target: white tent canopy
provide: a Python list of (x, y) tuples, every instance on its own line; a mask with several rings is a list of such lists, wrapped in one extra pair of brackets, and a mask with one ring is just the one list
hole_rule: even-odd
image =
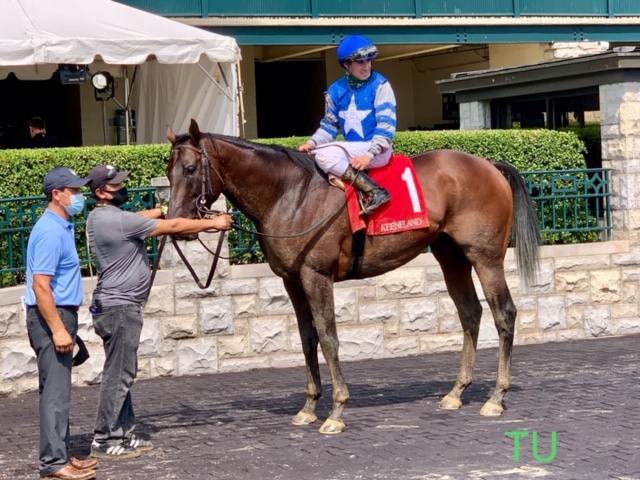
[(137, 73), (132, 105), (137, 111), (137, 143), (161, 142), (165, 140), (166, 125), (171, 125), (177, 132), (186, 130), (190, 117), (197, 118), (203, 130), (237, 135), (237, 88), (235, 64), (240, 58), (239, 47), (234, 39), (189, 26), (108, 0), (0, 0), (2, 23), (0, 30), (0, 80), (12, 72), (20, 79), (45, 79), (50, 77), (60, 64), (89, 65), (92, 72), (106, 69), (113, 72), (111, 65), (125, 66), (120, 76), (132, 75), (134, 65), (143, 65)]

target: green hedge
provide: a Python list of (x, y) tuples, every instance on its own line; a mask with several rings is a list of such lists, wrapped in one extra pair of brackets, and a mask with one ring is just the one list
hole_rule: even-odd
[[(547, 170), (582, 169), (586, 168), (584, 157), (585, 145), (574, 133), (542, 130), (535, 130), (432, 131), (398, 132), (394, 141), (394, 151), (411, 156), (426, 151), (438, 149), (451, 149), (460, 150), (492, 160), (510, 163), (520, 171)], [(258, 140), (263, 143), (279, 144), (296, 149), (307, 137), (290, 137), (274, 139)]]
[[(485, 130), (481, 131), (445, 131), (399, 132), (394, 143), (395, 151), (409, 155), (436, 149), (455, 149), (469, 152), (488, 159), (505, 161), (513, 165), (520, 171), (579, 169), (586, 168), (584, 157), (585, 145), (574, 133), (545, 130)], [(164, 176), (170, 148), (169, 143), (156, 145), (8, 150), (0, 150), (0, 198), (35, 196), (42, 195), (42, 180), (47, 171), (57, 166), (67, 166), (73, 169), (80, 175), (86, 175), (93, 166), (106, 163), (131, 172), (128, 182), (129, 187), (149, 187), (151, 178)], [(544, 234), (544, 243), (572, 243), (597, 240), (596, 234), (591, 233)], [(277, 144), (296, 149), (307, 137), (276, 138), (256, 140), (266, 144)], [(263, 260), (262, 253), (249, 252), (238, 259), (236, 263), (252, 263)], [(239, 242), (237, 232), (233, 231), (229, 235), (231, 247), (242, 248), (248, 246), (248, 240)], [(580, 218), (576, 222), (583, 224), (592, 220)]]
[(0, 177), (4, 181), (0, 182), (0, 198), (20, 197), (42, 195), (42, 181), (48, 170), (58, 166), (68, 166), (82, 176), (86, 175), (93, 166), (100, 164), (112, 164), (123, 170), (132, 171), (127, 183), (130, 188), (150, 186), (151, 178), (165, 175), (166, 163), (169, 152), (169, 144), (158, 145), (118, 146), (39, 149), (0, 150)]
[[(481, 131), (442, 131), (398, 132), (394, 145), (395, 151), (411, 156), (424, 151), (446, 148), (466, 151), (488, 159), (505, 161), (515, 166), (519, 171), (577, 169), (586, 168), (583, 154), (585, 150), (584, 144), (573, 133), (547, 130), (485, 130)], [(73, 169), (80, 175), (85, 175), (94, 165), (107, 163), (132, 172), (127, 183), (129, 187), (149, 187), (151, 178), (165, 175), (166, 163), (169, 152), (169, 144), (154, 145), (8, 150), (0, 150), (0, 198), (37, 195), (42, 195), (42, 180), (47, 171), (57, 166), (67, 166)], [(286, 138), (256, 140), (261, 143), (274, 144), (297, 148), (307, 137), (290, 137)]]

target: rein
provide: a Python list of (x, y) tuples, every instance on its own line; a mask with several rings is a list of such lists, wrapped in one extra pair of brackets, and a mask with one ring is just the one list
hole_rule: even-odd
[(146, 295), (145, 304), (147, 303), (154, 281), (167, 238), (170, 237), (171, 242), (199, 288), (204, 289), (208, 288), (210, 286), (217, 264), (219, 258), (225, 258), (220, 256), (220, 252), (222, 248), (224, 237), (226, 232), (221, 230), (215, 253), (213, 252), (200, 241), (200, 242), (207, 251), (214, 255), (213, 261), (205, 284), (203, 284), (195, 271), (184, 255), (173, 236), (164, 235), (160, 243), (157, 253), (156, 261), (153, 267), (150, 280), (149, 288)]
[[(214, 166), (210, 160), (206, 149), (202, 139), (200, 143), (202, 147), (200, 148), (187, 144), (176, 145), (172, 149), (188, 149), (198, 153), (201, 157), (202, 169), (202, 191), (196, 200), (196, 207), (199, 213), (203, 215), (220, 215), (228, 212), (217, 210), (206, 208), (207, 199), (214, 197), (211, 187), (211, 178), (209, 169), (213, 170), (220, 180), (223, 188), (225, 183), (220, 173)], [(295, 234), (285, 234), (281, 235), (269, 234), (250, 230), (234, 225), (230, 227), (236, 230), (254, 234), (270, 238), (293, 238), (305, 235), (316, 229), (341, 208), (346, 205), (346, 199), (345, 202), (336, 206), (333, 210), (323, 217), (310, 227), (303, 231)], [(218, 146), (214, 139), (212, 142), (218, 154), (219, 152)]]
[(173, 236), (171, 237), (171, 241), (178, 254), (192, 276), (192, 277), (200, 289), (207, 289), (210, 285), (216, 268), (225, 235), (226, 231), (221, 231), (215, 253), (212, 252), (206, 247), (205, 248), (214, 255), (211, 267), (205, 284), (203, 284), (195, 271), (186, 258)]
[[(187, 144), (175, 145), (172, 150), (187, 149), (199, 154), (201, 158), (201, 168), (202, 174), (201, 181), (202, 189), (200, 194), (196, 199), (196, 208), (201, 217), (221, 215), (227, 212), (208, 208), (207, 203), (215, 196), (211, 187), (211, 177), (210, 170), (213, 170), (221, 182), (222, 189), (225, 183), (220, 173), (211, 162), (202, 138), (200, 142), (201, 148)], [(220, 253), (226, 231), (221, 231), (215, 252), (211, 251), (198, 237), (200, 243), (214, 258), (206, 281), (204, 285), (178, 245), (174, 237), (170, 236), (171, 242), (199, 288), (205, 289), (210, 286), (219, 258), (230, 259), (232, 257), (221, 257)], [(271, 238), (293, 238), (305, 235), (316, 229), (340, 209), (346, 207), (346, 199), (344, 203), (340, 203), (330, 212), (304, 231), (295, 234), (277, 235), (258, 232), (234, 225), (231, 226), (236, 230)], [(161, 242), (151, 276), (151, 286), (155, 277), (167, 236), (164, 236)], [(219, 150), (217, 143), (211, 140), (218, 154)], [(245, 251), (251, 250), (250, 245)]]

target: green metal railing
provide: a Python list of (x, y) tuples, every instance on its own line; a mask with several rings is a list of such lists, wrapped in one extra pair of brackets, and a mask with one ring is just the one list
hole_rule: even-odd
[[(252, 223), (238, 210), (232, 210), (231, 213), (235, 220), (235, 224), (251, 232), (233, 229), (229, 230), (229, 251), (232, 257), (231, 263), (236, 264), (264, 262), (264, 258), (257, 242), (259, 236), (255, 233), (255, 225)], [(233, 205), (228, 202), (228, 209), (234, 209)]]
[[(551, 171), (537, 171), (521, 172), (537, 210), (545, 243), (563, 243), (594, 242), (600, 240), (612, 240), (610, 169), (598, 169)], [(26, 246), (29, 233), (46, 206), (46, 200), (42, 196), (0, 199), (0, 287), (23, 282), (26, 268)], [(229, 233), (230, 252), (234, 258), (231, 263), (250, 263), (263, 260), (255, 234), (231, 229)], [(76, 228), (76, 241), (81, 262), (85, 269), (88, 263), (85, 234), (85, 219), (95, 200), (89, 197), (82, 217), (77, 217)], [(136, 211), (154, 207), (154, 188), (131, 189), (132, 200), (123, 208)], [(236, 223), (250, 230), (255, 228), (251, 222), (238, 211), (233, 211)], [(154, 261), (157, 255), (157, 239), (149, 239), (147, 246), (150, 262)]]
[(528, 186), (530, 194), (538, 211), (543, 239), (547, 236), (550, 240), (544, 243), (563, 243), (571, 234), (573, 242), (580, 241), (612, 240), (612, 231), (610, 177), (610, 169), (601, 169), (520, 172)]
[[(27, 239), (33, 227), (42, 214), (47, 205), (46, 197), (42, 196), (23, 197), (0, 199), (0, 287), (23, 283), (25, 279), (27, 251)], [(85, 233), (86, 218), (95, 205), (95, 200), (88, 192), (85, 196), (86, 205), (82, 214), (75, 217), (75, 231), (77, 248), (83, 270), (88, 271), (88, 265), (89, 261)], [(126, 210), (137, 211), (152, 208), (155, 203), (154, 197), (155, 187), (135, 188), (129, 190), (131, 197), (129, 202), (122, 207)], [(147, 240), (147, 250), (150, 262), (154, 261), (157, 255), (157, 240), (154, 238)]]

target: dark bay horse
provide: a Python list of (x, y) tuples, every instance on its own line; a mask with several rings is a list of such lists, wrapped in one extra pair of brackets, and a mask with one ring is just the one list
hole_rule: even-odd
[(524, 181), (512, 166), (452, 150), (439, 150), (417, 155), (412, 159), (429, 209), (430, 228), (366, 238), (361, 270), (355, 277), (349, 275), (353, 241), (343, 192), (329, 184), (310, 156), (287, 148), (262, 145), (232, 137), (201, 133), (196, 122), (192, 119), (188, 134), (177, 136), (168, 130), (168, 138), (173, 146), (167, 170), (171, 188), (169, 217), (197, 217), (196, 202), (203, 198), (209, 204), (223, 194), (252, 221), (263, 235), (259, 237), (260, 246), (273, 272), (282, 278), (296, 313), (307, 370), (307, 399), (303, 409), (292, 419), (295, 425), (306, 425), (316, 421), (315, 407), (322, 392), (318, 360), (318, 343), (328, 364), (333, 385), (333, 410), (320, 429), (321, 433), (340, 433), (345, 427), (341, 416), (350, 396), (339, 363), (333, 292), (333, 282), (376, 276), (395, 269), (417, 256), (429, 246), (442, 269), (448, 291), (456, 306), (463, 329), (463, 343), (461, 367), (454, 388), (441, 400), (440, 409), (458, 409), (461, 405), (461, 394), (472, 382), (482, 308), (472, 281), (472, 267), (477, 273), (499, 334), (499, 363), (495, 390), (481, 410), (481, 415), (496, 416), (503, 413), (502, 400), (511, 383), (511, 361), (516, 312), (505, 278), (503, 262), (511, 235), (515, 245), (518, 268), (525, 285), (534, 282), (538, 264), (538, 247), (540, 240), (538, 220)]

